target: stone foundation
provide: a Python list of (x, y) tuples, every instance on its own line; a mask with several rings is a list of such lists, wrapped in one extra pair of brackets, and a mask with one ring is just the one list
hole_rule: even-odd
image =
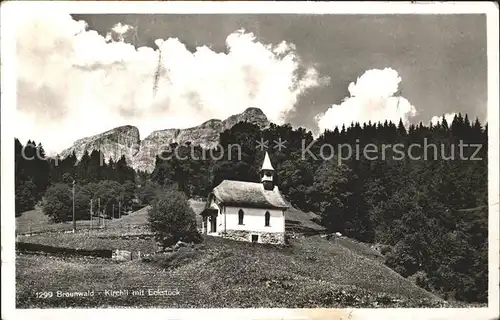
[(220, 235), (221, 237), (226, 238), (231, 240), (242, 241), (251, 241), (250, 234), (248, 231), (234, 230), (228, 230), (225, 232), (221, 232)]
[(261, 233), (260, 237), (262, 243), (275, 244), (285, 244), (285, 233)]
[(281, 244), (279, 245), (285, 244), (285, 233), (279, 232), (281, 233), (275, 232), (258, 232), (239, 230), (228, 230), (220, 234), (220, 236), (229, 239), (238, 241), (251, 242), (252, 240), (252, 235), (258, 235), (258, 243), (275, 244)]

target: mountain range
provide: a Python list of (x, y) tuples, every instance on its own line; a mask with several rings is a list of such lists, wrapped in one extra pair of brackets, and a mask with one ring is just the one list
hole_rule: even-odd
[(128, 164), (136, 170), (151, 172), (154, 168), (155, 164), (155, 157), (159, 154), (161, 150), (173, 143), (182, 144), (189, 142), (193, 145), (208, 148), (212, 148), (216, 146), (219, 141), (219, 134), (225, 130), (230, 128), (240, 122), (247, 122), (255, 124), (261, 128), (267, 127), (270, 123), (268, 119), (261, 109), (252, 107), (247, 109), (241, 113), (233, 115), (224, 120), (214, 119), (209, 120), (197, 126), (184, 129), (167, 129), (154, 131), (141, 141), (140, 137), (140, 133), (137, 127), (130, 125), (121, 126), (93, 136), (82, 138), (74, 142), (72, 146), (59, 153), (59, 157), (64, 158), (74, 152), (79, 160), (86, 150), (89, 154), (94, 150), (100, 150), (107, 161), (110, 158), (116, 161), (124, 155)]

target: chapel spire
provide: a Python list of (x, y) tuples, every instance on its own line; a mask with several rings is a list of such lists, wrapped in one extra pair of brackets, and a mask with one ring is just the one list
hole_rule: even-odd
[(274, 181), (274, 169), (271, 163), (270, 158), (267, 152), (266, 152), (262, 167), (260, 170), (261, 178), (261, 182), (263, 185), (264, 189), (269, 190), (273, 190), (274, 186), (273, 179)]

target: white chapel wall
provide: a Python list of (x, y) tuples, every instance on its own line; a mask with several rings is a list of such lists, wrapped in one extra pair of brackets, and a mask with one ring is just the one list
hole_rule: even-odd
[[(220, 219), (223, 224), (225, 219), (225, 226), (226, 230), (243, 230), (261, 232), (285, 232), (285, 217), (282, 209), (265, 209), (255, 208), (233, 207), (225, 207), (225, 211), (224, 218)], [(243, 225), (238, 225), (238, 212), (241, 208), (244, 212), (244, 218)], [(269, 210), (270, 216), (270, 225), (266, 227), (265, 224), (265, 212)]]

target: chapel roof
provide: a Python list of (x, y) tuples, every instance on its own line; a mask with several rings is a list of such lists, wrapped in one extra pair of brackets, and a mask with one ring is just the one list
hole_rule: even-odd
[(272, 190), (265, 190), (262, 183), (247, 182), (232, 180), (225, 180), (213, 189), (213, 194), (222, 204), (246, 207), (268, 208), (287, 209), (288, 207), (276, 185)]

